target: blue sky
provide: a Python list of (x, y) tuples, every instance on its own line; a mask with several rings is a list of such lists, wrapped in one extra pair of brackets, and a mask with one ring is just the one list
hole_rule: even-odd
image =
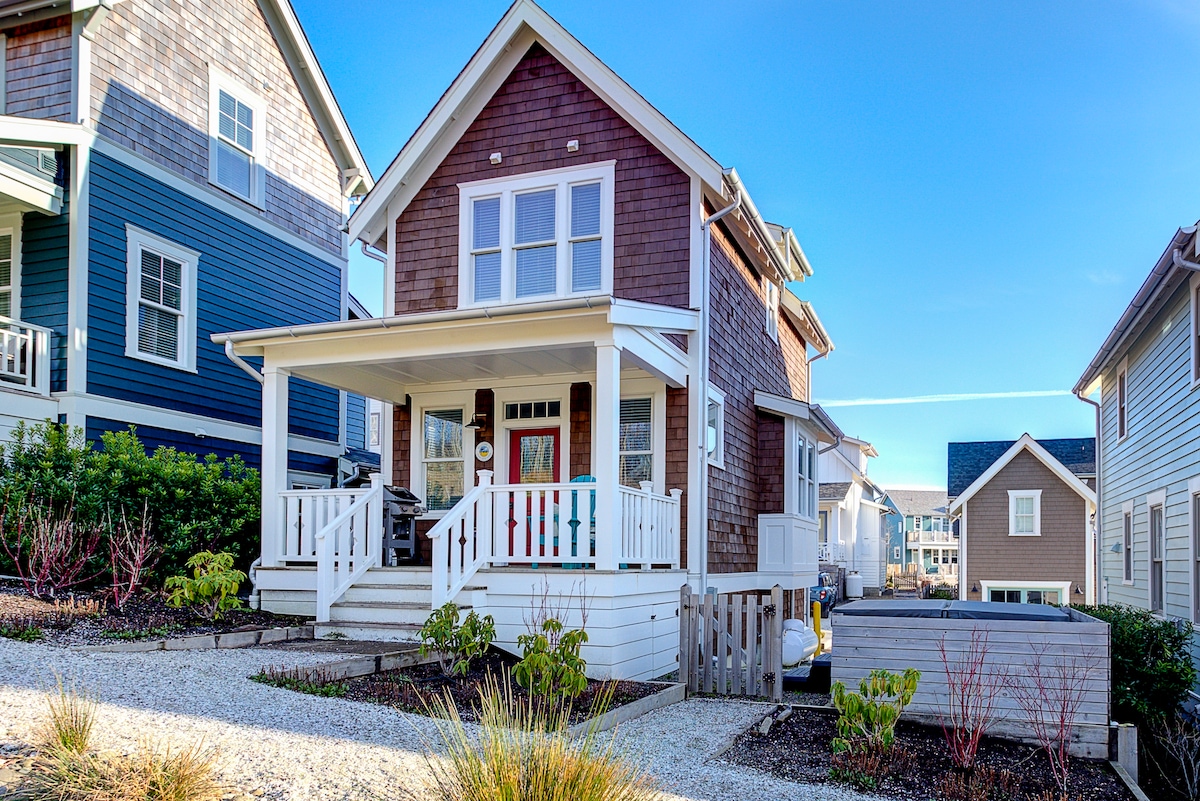
[[(816, 271), (796, 292), (814, 303), (838, 349), (814, 366), (814, 399), (821, 402), (985, 393), (1069, 391), (1177, 227), (1200, 218), (1200, 6), (1187, 0), (1084, 0), (1049, 3), (973, 2), (641, 2), (571, 3), (546, 0), (543, 7), (723, 165), (736, 167), (767, 219), (793, 226)], [(294, 0), (295, 7), (372, 170), (378, 177), (506, 9), (507, 2), (356, 2), (352, 18), (341, 3)], [(829, 407), (845, 432), (872, 441), (880, 452), (871, 475), (886, 485), (944, 485), (947, 441), (1092, 435), (1093, 411), (1069, 395)], [(351, 290), (375, 312), (381, 310), (382, 265), (357, 257), (352, 260)]]

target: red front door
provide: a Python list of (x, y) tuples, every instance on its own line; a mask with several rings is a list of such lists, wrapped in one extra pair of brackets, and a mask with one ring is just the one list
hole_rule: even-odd
[(509, 465), (509, 484), (544, 483), (557, 483), (559, 479), (559, 453), (558, 440), (560, 428), (551, 428), (510, 430)]

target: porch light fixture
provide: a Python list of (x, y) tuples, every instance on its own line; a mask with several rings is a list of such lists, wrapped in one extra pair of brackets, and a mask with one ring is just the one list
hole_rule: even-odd
[(1116, 542), (1111, 546), (1109, 550), (1113, 553), (1121, 553), (1122, 549), (1122, 545), (1120, 542)]
[(979, 589), (978, 584), (974, 583), (973, 584), (970, 591), (973, 592), (979, 592)]
[(502, 163), (502, 152), (495, 152), (490, 155), (489, 160), (492, 165), (498, 165)]
[(474, 413), (470, 421), (465, 427), (466, 429), (477, 430), (482, 427), (487, 418), (486, 414)]
[(1080, 585), (1076, 584), (1074, 590), (1074, 594), (1077, 595), (1083, 595)]

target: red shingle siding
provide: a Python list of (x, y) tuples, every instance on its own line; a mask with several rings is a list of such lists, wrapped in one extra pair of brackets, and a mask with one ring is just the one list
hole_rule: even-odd
[(570, 391), (570, 480), (583, 475), (592, 475), (591, 463), (591, 384), (586, 382), (572, 384)]
[(70, 15), (17, 26), (6, 31), (7, 35), (5, 85), (6, 98), (5, 113), (10, 115), (67, 121), (71, 115), (72, 45)]
[(785, 452), (784, 438), (785, 434), (784, 421), (780, 418), (758, 412), (757, 417), (758, 451), (758, 485), (760, 512), (765, 514), (780, 513), (784, 512), (784, 489), (783, 480)]
[[(770, 431), (760, 433), (753, 397), (756, 390), (808, 401), (803, 341), (795, 329), (781, 320), (778, 344), (766, 331), (766, 300), (760, 275), (752, 269), (720, 224), (713, 226), (711, 257), (711, 319), (710, 372), (712, 384), (725, 394), (724, 469), (709, 467), (709, 566), (712, 573), (757, 571), (757, 515), (774, 511), (774, 499), (760, 499), (760, 477), (783, 469), (773, 463), (774, 456), (760, 454), (760, 442), (771, 437)], [(775, 436), (782, 439), (782, 429)]]
[[(687, 307), (689, 300), (689, 177), (538, 44), (532, 47), (396, 221), (396, 314), (456, 308), (458, 276), (458, 183), (610, 160), (615, 160), (614, 295), (624, 298)], [(504, 155), (502, 165), (490, 165), (489, 154), (499, 151)], [(568, 154), (566, 141), (578, 138), (581, 149)]]
[(665, 489), (684, 489), (681, 499), (681, 567), (687, 568), (687, 537), (688, 437), (689, 416), (688, 411), (688, 393), (686, 388), (674, 388), (668, 387), (666, 401), (666, 443), (665, 466)]

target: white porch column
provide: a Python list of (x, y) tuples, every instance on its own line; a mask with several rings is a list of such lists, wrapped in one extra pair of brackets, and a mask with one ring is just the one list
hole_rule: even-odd
[(596, 566), (598, 570), (615, 570), (618, 566), (618, 544), (620, 540), (619, 460), (620, 369), (621, 349), (611, 345), (598, 345), (596, 349), (596, 387), (594, 427), (595, 450), (593, 460), (596, 483)]
[(262, 529), (262, 567), (278, 566), (281, 558), (285, 520), (280, 493), (287, 489), (288, 443), (288, 371), (266, 365), (263, 370), (262, 405), (262, 446), (261, 461), (262, 507), (261, 523)]

